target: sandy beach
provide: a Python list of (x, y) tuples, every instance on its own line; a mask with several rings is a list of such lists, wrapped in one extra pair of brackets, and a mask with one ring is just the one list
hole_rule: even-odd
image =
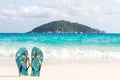
[[(8, 57), (0, 57), (0, 80), (120, 80), (120, 64), (118, 63), (112, 64), (114, 63), (110, 64), (102, 64), (96, 63), (98, 64), (92, 63), (86, 64), (88, 63), (82, 64), (48, 64), (44, 63), (41, 70), (41, 76), (39, 77), (29, 77), (31, 76), (24, 77), (20, 77), (18, 76), (18, 72), (17, 67), (15, 63), (14, 58)], [(29, 75), (30, 73), (30, 68), (29, 70)]]

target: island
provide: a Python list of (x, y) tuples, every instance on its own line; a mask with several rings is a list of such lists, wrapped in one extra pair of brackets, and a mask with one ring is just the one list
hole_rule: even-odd
[(57, 21), (53, 21), (46, 24), (44, 24), (35, 28), (32, 30), (26, 33), (96, 33), (100, 34), (101, 33), (105, 33), (105, 31), (103, 31), (96, 29), (90, 27), (82, 24), (69, 22), (70, 21), (61, 20)]

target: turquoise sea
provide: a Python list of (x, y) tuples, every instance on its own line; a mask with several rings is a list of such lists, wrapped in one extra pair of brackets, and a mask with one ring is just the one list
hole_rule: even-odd
[(14, 55), (20, 47), (26, 47), (28, 50), (30, 54), (32, 47), (36, 46), (37, 47), (41, 48), (45, 56), (45, 58), (53, 57), (56, 58), (74, 58), (81, 59), (85, 58), (89, 59), (93, 59), (105, 57), (107, 56), (107, 58), (115, 58), (120, 59), (120, 34), (34, 34), (10, 33), (0, 33), (0, 55), (6, 55), (4, 56)]

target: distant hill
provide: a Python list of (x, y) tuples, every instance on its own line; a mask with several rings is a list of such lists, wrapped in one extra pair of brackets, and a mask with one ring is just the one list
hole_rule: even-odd
[(73, 23), (68, 21), (61, 20), (59, 21), (55, 21), (42, 25), (35, 28), (31, 31), (27, 32), (28, 33), (104, 33), (106, 32), (96, 29), (92, 28), (88, 26), (77, 23)]

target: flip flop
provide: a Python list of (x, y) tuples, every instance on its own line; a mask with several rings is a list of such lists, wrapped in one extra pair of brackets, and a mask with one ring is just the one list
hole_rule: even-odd
[(31, 59), (32, 57), (31, 61), (32, 59), (31, 63), (32, 71), (31, 72), (31, 76), (40, 76), (40, 71), (43, 60), (43, 55), (42, 51), (38, 48), (37, 47), (33, 47), (31, 54)]
[(16, 63), (18, 68), (19, 74), (19, 76), (28, 76), (28, 68), (30, 67), (27, 67), (27, 63), (29, 59), (28, 56), (28, 50), (27, 52), (26, 48), (21, 48), (17, 51), (16, 56)]

